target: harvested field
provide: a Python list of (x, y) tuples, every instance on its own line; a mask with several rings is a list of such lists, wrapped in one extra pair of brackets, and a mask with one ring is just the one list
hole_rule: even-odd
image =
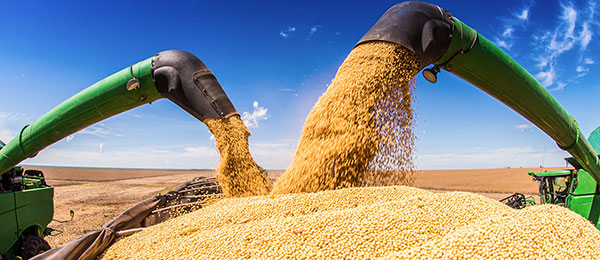
[(72, 222), (65, 223), (51, 222), (48, 227), (63, 231), (62, 235), (45, 237), (52, 247), (63, 245), (80, 236), (91, 231), (96, 230), (129, 207), (142, 200), (154, 195), (168, 191), (183, 182), (198, 176), (213, 176), (213, 170), (192, 171), (144, 170), (116, 169), (55, 168), (26, 167), (28, 169), (35, 169), (42, 170), (46, 176), (48, 184), (55, 186), (54, 205), (54, 219), (63, 220), (69, 219), (69, 210), (74, 210), (75, 216)]
[(47, 179), (65, 181), (80, 181), (99, 182), (120, 180), (151, 177), (180, 174), (190, 174), (194, 176), (210, 174), (212, 170), (167, 170), (123, 169), (97, 168), (60, 168), (30, 167), (24, 166), (28, 169), (39, 169), (43, 171)]
[(490, 193), (513, 193), (517, 192), (527, 194), (538, 194), (538, 186), (537, 182), (532, 181), (532, 177), (526, 173), (530, 170), (537, 172), (565, 169), (565, 167), (549, 167), (547, 168), (521, 168), (479, 169), (447, 170), (425, 170), (417, 171), (414, 186), (420, 188), (453, 191), (464, 191)]

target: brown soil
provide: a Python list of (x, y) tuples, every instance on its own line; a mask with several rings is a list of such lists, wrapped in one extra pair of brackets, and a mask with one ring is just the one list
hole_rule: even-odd
[(73, 221), (65, 223), (51, 222), (48, 226), (64, 232), (57, 236), (45, 237), (52, 247), (63, 245), (86, 233), (96, 230), (134, 204), (151, 196), (168, 191), (183, 182), (198, 176), (213, 176), (213, 170), (201, 171), (176, 171), (104, 169), (47, 168), (34, 168), (42, 170), (47, 178), (48, 185), (54, 185), (54, 219), (61, 220), (69, 219), (69, 210), (73, 210), (75, 214)]
[[(45, 168), (39, 168), (47, 177), (49, 185), (55, 185), (55, 207), (54, 218), (60, 220), (69, 219), (69, 209), (75, 210), (75, 219), (71, 222), (62, 224), (52, 221), (49, 226), (65, 232), (61, 235), (46, 238), (53, 247), (65, 244), (86, 233), (97, 229), (137, 202), (151, 196), (166, 192), (181, 183), (197, 176), (213, 177), (215, 172), (211, 170), (199, 171), (169, 171), (147, 170), (101, 169)], [(537, 194), (537, 185), (527, 173), (528, 170), (541, 171), (541, 168), (514, 168), (510, 169), (441, 170), (426, 170), (417, 172), (414, 186), (428, 189), (434, 192), (442, 192), (456, 190), (476, 192), (496, 200), (503, 198), (515, 192), (519, 192), (527, 194)], [(269, 177), (276, 180), (284, 171), (269, 171)], [(562, 169), (562, 167), (542, 169), (547, 170)]]
[(566, 167), (550, 167), (548, 168), (511, 168), (489, 169), (474, 169), (452, 170), (429, 170), (417, 171), (414, 186), (419, 188), (445, 190), (450, 191), (466, 191), (482, 193), (508, 193), (512, 194), (516, 192), (527, 194), (538, 194), (538, 184), (531, 179), (533, 178), (526, 173), (530, 170), (537, 172), (564, 169)]
[(25, 167), (28, 169), (39, 169), (43, 170), (45, 177), (50, 180), (77, 181), (100, 182), (139, 178), (143, 178), (179, 174), (197, 174), (198, 172), (209, 173), (211, 170), (200, 170), (196, 171), (184, 170), (143, 170), (131, 169), (89, 168), (81, 169), (83, 168), (54, 168), (32, 167)]

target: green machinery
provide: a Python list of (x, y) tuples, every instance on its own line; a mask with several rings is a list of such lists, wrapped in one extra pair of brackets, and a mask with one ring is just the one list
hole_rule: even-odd
[[(600, 186), (590, 173), (587, 172), (579, 162), (572, 157), (564, 159), (574, 168), (558, 170), (537, 172), (529, 171), (528, 173), (539, 185), (539, 194), (540, 198), (539, 203), (544, 204), (553, 204), (562, 205), (570, 209), (586, 218), (600, 229), (600, 222), (598, 221), (600, 216)], [(524, 195), (517, 193), (505, 199), (509, 202), (512, 202), (512, 206), (516, 208), (522, 208), (528, 205), (532, 205), (536, 204), (534, 200), (524, 198)], [(600, 128), (598, 128), (590, 135), (589, 140), (597, 150), (600, 133)]]
[(16, 137), (6, 144), (0, 142), (0, 238), (0, 259), (30, 258), (41, 252), (49, 249), (49, 244), (42, 239), (52, 231), (47, 225), (51, 222), (53, 215), (53, 187), (46, 184), (43, 173), (36, 170), (28, 170), (16, 165), (25, 159), (33, 157), (42, 149), (92, 124), (144, 104), (150, 103), (161, 98), (167, 98), (198, 119), (227, 117), (238, 114), (214, 75), (197, 57), (185, 51), (171, 50), (161, 52), (152, 57), (124, 69), (96, 83), (68, 99), (29, 125), (24, 127)]
[[(427, 81), (436, 82), (438, 73), (443, 69), (469, 82), (500, 101), (527, 119), (551, 137), (561, 149), (568, 151), (573, 157), (566, 160), (576, 169), (532, 174), (540, 183), (540, 192), (543, 198), (542, 203), (562, 204), (585, 217), (599, 228), (598, 217), (600, 213), (600, 193), (599, 189), (600, 175), (599, 159), (597, 153), (600, 130), (596, 130), (591, 137), (595, 150), (580, 131), (577, 123), (539, 82), (512, 58), (479, 33), (451, 15), (448, 11), (432, 4), (413, 1), (398, 4), (390, 8), (363, 37), (357, 45), (372, 41), (385, 41), (399, 44), (414, 52), (420, 59), (420, 69), (433, 65), (422, 72)], [(527, 200), (523, 197), (522, 204)]]

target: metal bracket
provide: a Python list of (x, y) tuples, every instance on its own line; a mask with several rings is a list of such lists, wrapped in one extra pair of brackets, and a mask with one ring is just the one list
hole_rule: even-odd
[(133, 71), (133, 66), (130, 66), (131, 78), (127, 83), (126, 88), (129, 92), (130, 91), (139, 87), (140, 83), (140, 81), (136, 78), (135, 77)]
[(444, 68), (445, 69), (449, 71), (451, 70), (451, 67), (449, 66), (445, 66), (450, 62), (457, 56), (460, 54), (465, 54), (471, 50), (474, 46), (478, 39), (478, 35), (479, 35), (474, 29), (475, 33), (475, 36), (472, 43), (471, 44), (467, 50), (465, 50), (461, 49), (461, 50), (455, 53), (446, 61), (441, 64), (435, 66)]
[(199, 79), (205, 76), (211, 76), (215, 78), (216, 78), (211, 70), (207, 69), (203, 69), (203, 70), (196, 71), (193, 75), (193, 77), (194, 81), (199, 88), (201, 88), (202, 92), (207, 100), (208, 100), (213, 108), (220, 116), (224, 117), (226, 115), (225, 114), (215, 102), (215, 99), (209, 94), (207, 90), (201, 82), (199, 82)]
[(26, 157), (31, 158), (35, 157), (37, 155), (37, 151), (36, 153), (32, 155), (28, 155), (25, 150), (22, 144), (22, 135), (25, 129), (30, 126), (29, 124), (25, 126), (21, 129), (21, 130), (19, 134), (19, 146), (21, 150), (21, 151)]

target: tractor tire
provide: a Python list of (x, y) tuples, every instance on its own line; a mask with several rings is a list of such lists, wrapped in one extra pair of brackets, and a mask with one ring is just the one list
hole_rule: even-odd
[(30, 235), (24, 239), (22, 248), (21, 252), (22, 256), (22, 259), (26, 260), (32, 258), (37, 255), (51, 249), (51, 248), (47, 241), (46, 242), (43, 238), (36, 236)]

